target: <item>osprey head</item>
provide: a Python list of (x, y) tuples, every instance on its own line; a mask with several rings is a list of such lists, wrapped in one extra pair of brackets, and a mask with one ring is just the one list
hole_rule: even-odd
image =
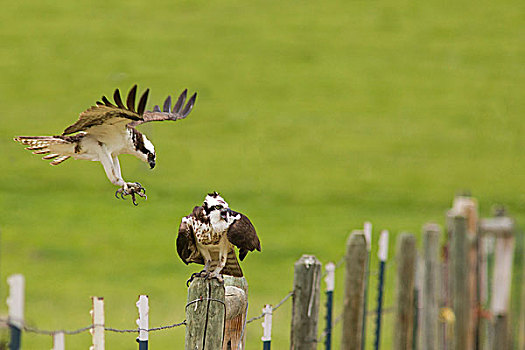
[(229, 208), (228, 204), (216, 191), (207, 195), (204, 201), (203, 206), (207, 216), (209, 217), (211, 221), (216, 222), (221, 220), (228, 221), (228, 215), (232, 212)]
[(155, 149), (153, 145), (149, 139), (143, 134), (136, 132), (133, 139), (137, 153), (138, 157), (142, 160), (149, 163), (151, 169), (155, 168), (156, 160), (156, 156)]

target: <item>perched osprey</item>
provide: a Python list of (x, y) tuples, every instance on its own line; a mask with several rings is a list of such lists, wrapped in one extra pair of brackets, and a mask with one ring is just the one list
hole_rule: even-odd
[(190, 215), (182, 218), (176, 242), (178, 254), (185, 264), (194, 263), (205, 265), (203, 271), (193, 275), (202, 277), (222, 279), (220, 273), (242, 278), (243, 274), (235, 253), (234, 246), (239, 247), (239, 257), (242, 262), (249, 251), (257, 250), (261, 252), (261, 245), (253, 225), (245, 215), (231, 210), (226, 202), (218, 193), (216, 192), (207, 195), (202, 206), (195, 207)]
[(48, 154), (41, 159), (47, 160), (54, 159), (50, 164), (56, 166), (71, 157), (75, 158), (101, 162), (108, 178), (113, 184), (121, 187), (115, 193), (116, 198), (120, 193), (121, 199), (130, 194), (136, 206), (135, 195), (146, 198), (145, 189), (137, 182), (127, 182), (122, 178), (118, 156), (122, 154), (132, 154), (143, 161), (148, 162), (151, 168), (155, 167), (156, 155), (154, 147), (145, 135), (138, 131), (135, 126), (151, 121), (177, 120), (186, 118), (193, 108), (196, 98), (195, 92), (185, 105), (187, 89), (180, 95), (173, 109), (171, 109), (171, 95), (166, 98), (162, 112), (157, 104), (152, 111), (145, 111), (149, 89), (142, 94), (136, 110), (135, 103), (137, 84), (129, 91), (125, 106), (122, 100), (119, 89), (114, 92), (114, 105), (105, 96), (93, 106), (81, 113), (77, 122), (65, 129), (61, 136), (17, 136), (14, 140), (29, 146), (25, 149), (32, 150), (34, 154)]

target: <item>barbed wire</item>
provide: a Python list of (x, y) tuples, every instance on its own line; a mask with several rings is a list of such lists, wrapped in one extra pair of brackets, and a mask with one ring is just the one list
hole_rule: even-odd
[[(277, 310), (280, 307), (294, 294), (293, 291), (291, 291), (274, 307), (272, 307), (272, 312)], [(259, 315), (251, 318), (246, 322), (248, 324), (264, 317), (265, 313), (264, 312)]]
[[(56, 330), (47, 330), (38, 328), (33, 326), (23, 325), (22, 330), (26, 332), (31, 333), (45, 335), (52, 335), (60, 333), (63, 333), (67, 335), (74, 335), (86, 332), (97, 327), (104, 327), (104, 331), (119, 333), (138, 333), (141, 331), (153, 332), (168, 329), (174, 328), (179, 326), (186, 325), (186, 320), (181, 322), (163, 326), (155, 327), (147, 329), (138, 328), (132, 329), (119, 329), (110, 327), (106, 327), (105, 325), (94, 324), (76, 329), (72, 330), (66, 330), (62, 329)], [(8, 325), (11, 321), (8, 319), (0, 319), (0, 325)]]

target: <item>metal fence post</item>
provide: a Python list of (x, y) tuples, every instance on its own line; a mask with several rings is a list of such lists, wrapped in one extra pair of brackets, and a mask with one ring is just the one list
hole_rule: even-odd
[(92, 301), (93, 307), (91, 311), (93, 328), (90, 331), (92, 335), (92, 345), (89, 350), (105, 350), (105, 337), (104, 333), (105, 329), (104, 304), (104, 301), (102, 297), (92, 297)]
[(139, 350), (148, 350), (149, 332), (148, 333), (149, 325), (149, 304), (147, 295), (139, 295), (139, 299), (136, 304), (138, 309), (139, 317), (136, 322), (139, 329), (139, 335), (137, 339), (139, 346)]
[(385, 265), (388, 258), (388, 249), (389, 233), (387, 230), (383, 230), (380, 235), (379, 241), (378, 246), (379, 244), (378, 256), (380, 263), (379, 269), (377, 301), (376, 322), (374, 349), (379, 350), (380, 346), (380, 338), (381, 326), (382, 312), (383, 296), (385, 272)]
[(21, 333), (24, 326), (25, 279), (23, 275), (19, 274), (8, 276), (7, 282), (9, 286), (10, 293), (7, 302), (9, 308), (8, 315), (8, 321), (10, 332), (9, 350), (19, 350), (21, 346)]
[(273, 309), (271, 305), (267, 304), (268, 305), (265, 305), (262, 311), (264, 315), (264, 319), (262, 324), (263, 330), (263, 335), (261, 339), (263, 343), (263, 350), (271, 350), (271, 341), (272, 319), (272, 315)]
[(330, 350), (331, 348), (332, 327), (332, 323), (333, 315), (332, 317), (333, 309), (333, 292), (335, 288), (335, 264), (331, 262), (328, 262), (325, 267), (326, 275), (325, 279), (326, 287), (326, 324), (324, 333), (325, 335), (325, 340), (324, 342), (326, 350)]

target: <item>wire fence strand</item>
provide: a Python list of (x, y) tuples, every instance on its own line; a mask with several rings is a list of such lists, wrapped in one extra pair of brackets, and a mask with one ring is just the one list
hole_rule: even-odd
[[(272, 308), (272, 312), (276, 310), (280, 307), (294, 294), (293, 291), (291, 291), (274, 307)], [(246, 323), (248, 324), (252, 322), (260, 319), (264, 317), (264, 315), (266, 314), (262, 313), (260, 315), (250, 318)]]
[[(33, 326), (23, 325), (22, 329), (24, 332), (45, 335), (54, 335), (59, 333), (63, 333), (67, 335), (76, 335), (81, 333), (86, 332), (96, 327), (100, 326), (104, 327), (104, 331), (119, 333), (138, 333), (142, 331), (152, 332), (164, 330), (186, 325), (186, 319), (183, 322), (177, 323), (146, 329), (137, 328), (133, 329), (120, 329), (109, 327), (102, 325), (94, 324), (84, 327), (72, 330), (66, 330), (62, 329), (56, 330), (47, 330), (38, 328)], [(9, 325), (9, 319), (0, 319), (0, 325)]]

